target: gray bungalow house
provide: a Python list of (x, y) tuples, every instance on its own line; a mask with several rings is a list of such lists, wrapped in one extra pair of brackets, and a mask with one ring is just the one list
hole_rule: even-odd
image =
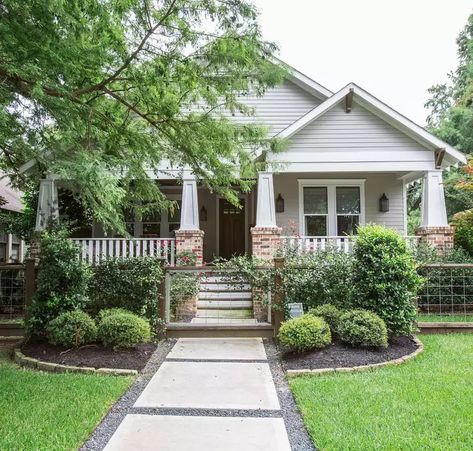
[[(288, 138), (289, 144), (285, 152), (267, 156), (269, 161), (276, 163), (274, 172), (260, 172), (254, 190), (241, 196), (242, 209), (237, 209), (224, 199), (202, 187), (191, 172), (185, 170), (183, 180), (178, 180), (178, 171), (163, 163), (162, 168), (153, 174), (170, 198), (177, 201), (179, 209), (174, 216), (165, 211), (160, 215), (139, 220), (131, 217), (128, 224), (134, 240), (106, 235), (98, 223), (86, 234), (77, 239), (84, 259), (94, 262), (106, 256), (165, 255), (170, 265), (175, 265), (175, 252), (187, 249), (197, 253), (199, 264), (216, 256), (227, 258), (236, 254), (252, 254), (271, 259), (275, 248), (285, 241), (307, 250), (315, 250), (331, 243), (348, 250), (358, 224), (377, 223), (394, 229), (407, 236), (406, 185), (416, 180), (423, 179), (422, 226), (417, 235), (439, 246), (451, 246), (453, 230), (448, 226), (441, 173), (453, 165), (466, 162), (465, 156), (352, 82), (334, 93), (293, 68), (289, 77), (279, 86), (266, 92), (262, 97), (245, 97), (245, 101), (257, 111), (254, 117), (233, 117), (240, 121), (256, 121), (268, 126), (271, 136)], [(57, 182), (51, 178), (42, 181), (38, 214), (37, 228), (41, 229), (51, 215), (57, 214)]]

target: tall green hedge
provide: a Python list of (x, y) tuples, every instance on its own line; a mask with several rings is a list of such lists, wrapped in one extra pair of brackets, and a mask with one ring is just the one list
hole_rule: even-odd
[(90, 285), (89, 293), (90, 301), (88, 308), (94, 313), (106, 308), (122, 308), (148, 319), (154, 329), (158, 320), (158, 305), (160, 293), (160, 287), (163, 275), (161, 264), (155, 257), (135, 257), (125, 259), (117, 258), (105, 260), (93, 268), (93, 275)]
[(407, 248), (405, 240), (395, 231), (376, 225), (368, 225), (360, 228), (354, 248), (355, 263), (353, 271), (353, 278), (354, 292), (352, 302), (354, 306), (372, 311), (379, 315), (385, 322), (390, 334), (397, 335), (408, 334), (412, 331), (413, 323), (416, 317), (415, 300), (417, 290), (422, 286), (422, 279), (417, 273), (416, 261)]

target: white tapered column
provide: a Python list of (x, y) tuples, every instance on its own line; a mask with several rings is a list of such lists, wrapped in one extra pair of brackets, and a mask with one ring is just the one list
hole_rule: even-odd
[(442, 174), (442, 170), (434, 170), (425, 173), (423, 182), (422, 203), (422, 227), (443, 227), (448, 225)]
[(199, 218), (198, 201), (197, 186), (195, 176), (191, 176), (187, 179), (183, 180), (182, 196), (180, 230), (199, 230)]
[(39, 197), (37, 211), (35, 231), (43, 231), (50, 223), (55, 222), (59, 218), (58, 191), (56, 182), (53, 177), (40, 180)]
[(273, 174), (270, 172), (260, 172), (258, 175), (256, 216), (256, 227), (276, 227), (275, 204), (273, 181)]

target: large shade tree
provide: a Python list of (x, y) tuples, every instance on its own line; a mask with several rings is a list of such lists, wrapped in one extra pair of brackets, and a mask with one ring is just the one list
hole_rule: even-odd
[[(253, 111), (242, 102), (247, 94), (260, 94), (281, 82), (285, 75), (285, 69), (273, 63), (272, 56), (277, 49), (275, 45), (262, 39), (257, 10), (248, 0), (1, 0), (0, 5), (0, 166), (20, 186), (43, 177), (46, 172), (59, 176), (76, 195), (84, 207), (94, 212), (95, 218), (108, 227), (123, 231), (123, 211), (130, 206), (159, 210), (167, 206), (164, 196), (149, 175), (165, 160), (176, 168), (189, 167), (206, 186), (237, 203), (236, 189), (248, 190), (255, 168), (255, 156), (278, 147), (278, 142), (267, 138), (266, 128), (255, 124), (239, 124), (232, 120), (232, 114), (252, 115)], [(20, 167), (31, 159), (36, 162), (32, 171), (21, 174)]]
[(467, 154), (470, 162), (465, 167), (453, 169), (444, 175), (448, 211), (450, 216), (459, 211), (473, 208), (473, 79), (473, 16), (471, 14), (466, 25), (457, 38), (458, 52), (458, 68), (448, 76), (448, 82), (436, 85), (430, 88), (431, 99), (425, 104), (431, 111), (428, 120), (428, 126), (439, 137)]

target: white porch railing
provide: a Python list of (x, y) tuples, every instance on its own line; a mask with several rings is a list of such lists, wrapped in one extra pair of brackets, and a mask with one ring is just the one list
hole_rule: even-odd
[[(348, 252), (352, 252), (354, 244), (356, 240), (356, 236), (281, 236), (282, 242), (284, 248), (295, 249), (303, 253), (320, 251), (322, 250), (335, 248), (341, 251)], [(417, 246), (419, 239), (417, 236), (406, 236), (404, 237), (410, 250), (413, 249)]]
[(95, 264), (107, 258), (150, 256), (160, 257), (164, 257), (170, 266), (175, 266), (175, 238), (137, 238), (133, 239), (125, 238), (73, 238), (72, 240), (77, 243), (80, 249), (80, 259), (87, 261), (91, 264)]

